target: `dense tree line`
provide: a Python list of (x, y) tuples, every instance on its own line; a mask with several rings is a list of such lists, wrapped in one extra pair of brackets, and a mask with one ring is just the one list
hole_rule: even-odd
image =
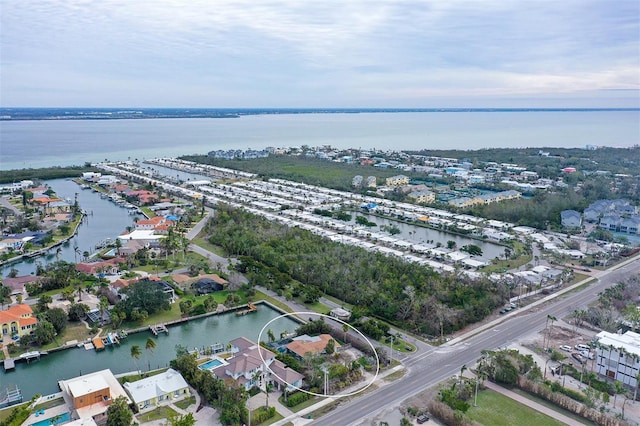
[(93, 167), (88, 163), (86, 163), (82, 166), (54, 167), (47, 168), (31, 169), (33, 168), (0, 171), (0, 183), (8, 183), (17, 182), (23, 180), (46, 180), (63, 178), (76, 177), (80, 176), (84, 172), (98, 172), (99, 170)]
[(518, 225), (534, 227), (540, 229), (545, 229), (549, 226), (560, 229), (561, 210), (573, 209), (581, 211), (589, 205), (589, 201), (582, 195), (570, 189), (567, 189), (561, 192), (555, 193), (543, 192), (537, 193), (531, 198), (516, 200), (511, 200), (483, 205), (479, 205), (468, 208), (465, 212), (472, 215), (510, 222)]
[(206, 228), (212, 244), (221, 246), (231, 255), (240, 256), (250, 260), (240, 266), (254, 284), (259, 284), (284, 293), (290, 292), (297, 284), (317, 289), (354, 305), (362, 315), (375, 316), (415, 332), (430, 335), (439, 335), (459, 329), (484, 317), (507, 300), (509, 291), (504, 283), (492, 282), (487, 279), (472, 280), (461, 274), (439, 274), (428, 267), (375, 253), (356, 247), (336, 243), (298, 228), (290, 228), (224, 205), (220, 205)]

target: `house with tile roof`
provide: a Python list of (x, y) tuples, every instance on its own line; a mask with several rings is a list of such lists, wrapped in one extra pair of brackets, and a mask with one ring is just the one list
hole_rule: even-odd
[(27, 294), (26, 287), (27, 284), (35, 284), (44, 279), (45, 277), (34, 275), (23, 275), (25, 276), (9, 277), (3, 279), (3, 285), (11, 289), (11, 296), (20, 294), (24, 296), (28, 295)]
[[(286, 345), (287, 350), (293, 355), (300, 359), (304, 359), (308, 356), (323, 353), (329, 341), (334, 339), (330, 334), (321, 334), (317, 336), (309, 336), (305, 334), (294, 338), (293, 341)], [(340, 344), (334, 340), (335, 348), (339, 348)]]
[(10, 340), (14, 335), (20, 337), (31, 334), (38, 322), (37, 318), (33, 314), (32, 308), (26, 304), (11, 305), (7, 310), (0, 311), (0, 330), (3, 340)]
[(109, 275), (117, 274), (119, 271), (120, 264), (126, 263), (125, 259), (121, 257), (116, 257), (114, 258), (100, 261), (92, 262), (84, 262), (76, 264), (75, 271), (81, 272), (92, 275), (105, 274), (111, 274)]
[(263, 388), (270, 383), (278, 389), (284, 389), (291, 391), (302, 386), (303, 375), (288, 367), (280, 361), (275, 359), (276, 355), (271, 351), (244, 337), (241, 337), (230, 341), (232, 357), (225, 360), (227, 364), (211, 370), (218, 378), (225, 379), (232, 378), (247, 390), (255, 386)]

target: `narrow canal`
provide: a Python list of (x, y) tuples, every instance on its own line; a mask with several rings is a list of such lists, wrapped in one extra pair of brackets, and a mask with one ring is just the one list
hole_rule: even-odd
[[(168, 366), (170, 361), (176, 357), (176, 346), (181, 345), (191, 350), (219, 343), (225, 345), (232, 339), (243, 336), (257, 342), (259, 333), (263, 326), (280, 313), (266, 305), (260, 304), (257, 312), (242, 316), (232, 312), (199, 319), (169, 327), (169, 333), (155, 337), (148, 331), (129, 335), (119, 346), (109, 347), (101, 351), (87, 350), (82, 347), (69, 349), (42, 356), (40, 360), (16, 363), (16, 369), (8, 372), (0, 371), (0, 389), (10, 384), (16, 384), (22, 391), (25, 401), (37, 393), (45, 395), (59, 391), (57, 381), (109, 368), (115, 374), (133, 371), (139, 369), (145, 371)], [(273, 322), (270, 327), (274, 335), (278, 336), (284, 332), (293, 332), (299, 324), (287, 317)], [(133, 345), (138, 345), (142, 351), (142, 356), (137, 360), (131, 357), (130, 350)], [(144, 349), (148, 338), (153, 338), (158, 346), (152, 352)], [(266, 331), (262, 338), (266, 341)]]
[(35, 273), (38, 262), (44, 265), (58, 260), (58, 259), (70, 262), (77, 262), (82, 261), (82, 255), (85, 251), (93, 253), (97, 244), (109, 238), (114, 239), (128, 227), (133, 225), (135, 216), (130, 215), (127, 210), (105, 199), (101, 198), (99, 194), (90, 190), (83, 190), (74, 181), (65, 179), (57, 179), (44, 182), (55, 191), (57, 196), (64, 199), (74, 200), (75, 194), (78, 194), (78, 202), (81, 208), (87, 211), (88, 215), (80, 226), (77, 235), (61, 246), (58, 254), (57, 247), (50, 250), (45, 255), (2, 266), (0, 273), (5, 278), (15, 267), (19, 276)]
[[(380, 217), (368, 214), (359, 213), (352, 215), (352, 220), (346, 223), (351, 225), (355, 225), (355, 219), (356, 215), (365, 216), (368, 220), (377, 224), (377, 226), (371, 228), (372, 232), (386, 234), (380, 229), (384, 226), (396, 226), (400, 232), (392, 237), (418, 244), (435, 247), (438, 242), (446, 249), (448, 241), (455, 241), (457, 249), (470, 244), (479, 246), (483, 251), (483, 255), (476, 257), (489, 261), (495, 258), (504, 256), (504, 246), (490, 242), (477, 239), (471, 238), (456, 234), (394, 220)], [(391, 234), (385, 233), (390, 236)]]

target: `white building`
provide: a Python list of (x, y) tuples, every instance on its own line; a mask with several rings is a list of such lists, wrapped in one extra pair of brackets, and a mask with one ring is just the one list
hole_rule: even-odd
[(166, 372), (145, 378), (137, 381), (124, 384), (124, 388), (130, 394), (131, 398), (141, 411), (155, 408), (160, 405), (175, 402), (190, 396), (189, 386), (180, 373), (170, 368)]
[(619, 381), (633, 388), (637, 385), (637, 377), (640, 371), (640, 334), (630, 331), (623, 334), (619, 334), (602, 331), (596, 337), (598, 340), (596, 354), (598, 374), (605, 376), (610, 379)]

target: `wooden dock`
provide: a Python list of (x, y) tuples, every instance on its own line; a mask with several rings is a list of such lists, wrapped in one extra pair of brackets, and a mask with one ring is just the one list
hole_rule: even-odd
[(257, 307), (250, 302), (247, 305), (248, 309), (247, 309), (236, 311), (236, 315), (244, 315), (255, 312), (257, 311)]
[(159, 333), (163, 332), (167, 334), (169, 333), (168, 328), (163, 324), (158, 324), (156, 325), (150, 325), (150, 330), (154, 336), (158, 336)]
[(103, 338), (97, 337), (93, 339), (92, 342), (96, 350), (96, 351), (101, 350), (102, 350), (106, 347), (105, 346), (102, 340), (102, 339)]

